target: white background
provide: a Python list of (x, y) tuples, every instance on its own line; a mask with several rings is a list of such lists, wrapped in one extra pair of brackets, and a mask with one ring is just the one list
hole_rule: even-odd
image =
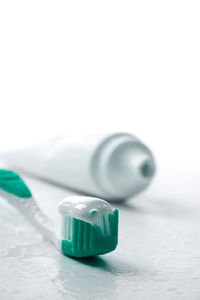
[(200, 86), (200, 6), (199, 1), (79, 1), (0, 1), (0, 123), (0, 149), (64, 133), (71, 133), (105, 131), (129, 131), (136, 135), (149, 145), (155, 154), (159, 167), (170, 166), (177, 168), (200, 168), (199, 120)]

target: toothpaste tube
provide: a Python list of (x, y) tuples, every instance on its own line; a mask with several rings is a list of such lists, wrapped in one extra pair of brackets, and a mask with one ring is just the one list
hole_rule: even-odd
[(48, 142), (0, 154), (0, 158), (2, 158), (11, 166), (19, 170), (25, 171), (29, 173), (85, 194), (91, 195), (109, 200), (121, 200), (133, 196), (148, 187), (154, 176), (156, 168), (153, 156), (149, 148), (133, 135), (125, 133), (118, 133), (107, 135), (95, 135), (79, 138), (58, 137)]

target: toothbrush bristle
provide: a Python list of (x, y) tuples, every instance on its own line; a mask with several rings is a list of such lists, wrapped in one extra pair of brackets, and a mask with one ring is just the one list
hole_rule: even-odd
[[(108, 215), (108, 219), (110, 231), (110, 235), (106, 235), (102, 233), (101, 229), (96, 225), (92, 225), (84, 221), (72, 217), (71, 225), (73, 226), (72, 233), (72, 239), (62, 239), (62, 250), (65, 255), (76, 257), (86, 257), (91, 256), (108, 253), (112, 251), (116, 248), (118, 240), (118, 210), (114, 210), (113, 213)], [(67, 234), (66, 237), (70, 237)]]

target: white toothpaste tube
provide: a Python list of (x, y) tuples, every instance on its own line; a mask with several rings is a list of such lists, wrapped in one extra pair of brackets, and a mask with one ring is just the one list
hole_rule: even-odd
[(85, 194), (100, 197), (109, 200), (121, 200), (132, 196), (142, 191), (149, 185), (153, 178), (156, 170), (154, 158), (149, 148), (133, 135), (125, 133), (117, 133), (108, 135), (92, 135), (87, 137), (75, 138), (59, 137), (44, 143), (17, 150), (9, 151), (0, 155), (9, 165), (18, 169), (64, 186)]

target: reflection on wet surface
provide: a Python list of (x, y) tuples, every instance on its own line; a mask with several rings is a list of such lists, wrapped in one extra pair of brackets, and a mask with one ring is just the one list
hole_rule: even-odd
[[(200, 241), (199, 237), (200, 227), (199, 217), (200, 205), (196, 199), (188, 201), (187, 197), (167, 198), (141, 196), (137, 200), (113, 205), (120, 209), (119, 244), (117, 250), (110, 254), (98, 257), (83, 259), (73, 259), (62, 255), (55, 247), (45, 240), (16, 211), (7, 205), (0, 198), (0, 280), (1, 284), (0, 291), (2, 299), (26, 300), (45, 299), (128, 299), (145, 299), (200, 299), (200, 293), (199, 279), (200, 275)], [(53, 195), (53, 188), (43, 188), (43, 184), (39, 184), (36, 192), (37, 196), (41, 195), (42, 206), (51, 214), (49, 208), (53, 203), (54, 196), (57, 200), (64, 198), (65, 192), (60, 190)], [(37, 183), (33, 181), (33, 186), (37, 188)]]

